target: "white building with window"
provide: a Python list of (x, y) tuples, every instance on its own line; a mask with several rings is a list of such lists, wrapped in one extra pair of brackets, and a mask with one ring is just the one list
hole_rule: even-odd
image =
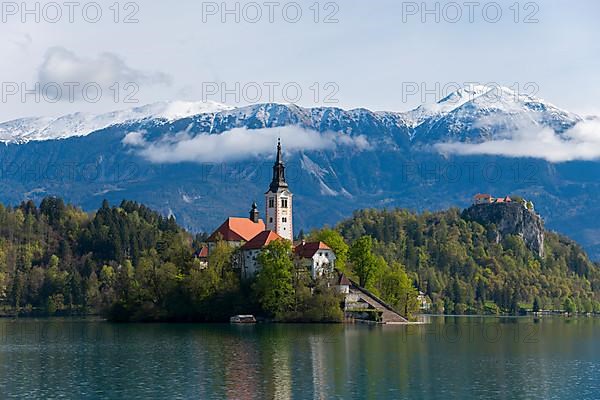
[(313, 279), (316, 279), (326, 274), (334, 272), (336, 256), (333, 250), (323, 242), (315, 242), (307, 243), (303, 242), (296, 246), (294, 250), (297, 265), (306, 269), (310, 272)]

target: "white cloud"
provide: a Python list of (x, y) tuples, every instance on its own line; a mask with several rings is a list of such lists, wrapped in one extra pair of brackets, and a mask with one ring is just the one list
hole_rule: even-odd
[(131, 132), (124, 137), (122, 144), (135, 148), (138, 154), (152, 162), (157, 163), (202, 162), (218, 162), (233, 161), (268, 155), (272, 154), (277, 139), (281, 138), (285, 152), (295, 152), (305, 150), (334, 150), (339, 147), (353, 147), (360, 151), (369, 149), (370, 145), (364, 136), (351, 137), (340, 133), (329, 132), (323, 133), (294, 126), (285, 127), (256, 129), (236, 128), (221, 134), (201, 134), (193, 136), (187, 132), (181, 132), (175, 135), (162, 138), (154, 143), (145, 140), (143, 132)]
[(140, 146), (144, 146), (146, 142), (145, 141), (144, 136), (146, 132), (142, 131), (138, 132), (132, 132), (128, 133), (122, 141), (124, 145), (137, 147)]
[(443, 154), (472, 155), (492, 155), (510, 157), (524, 157), (544, 159), (555, 163), (579, 160), (600, 160), (600, 119), (589, 119), (581, 122), (565, 132), (558, 134), (549, 128), (540, 126), (532, 123), (527, 126), (521, 126), (517, 129), (501, 133), (498, 138), (480, 143), (447, 142), (443, 143), (438, 143), (434, 146), (437, 151)]
[[(42, 63), (38, 69), (38, 82), (43, 86), (51, 83), (66, 87), (72, 83), (77, 83), (82, 86), (92, 83), (99, 85), (103, 90), (111, 88), (120, 83), (122, 91), (125, 84), (132, 83), (137, 85), (170, 84), (171, 80), (169, 76), (163, 73), (148, 73), (129, 67), (122, 58), (116, 54), (108, 52), (102, 53), (95, 58), (83, 58), (63, 47), (52, 47), (46, 52)], [(63, 99), (67, 98), (66, 94)]]

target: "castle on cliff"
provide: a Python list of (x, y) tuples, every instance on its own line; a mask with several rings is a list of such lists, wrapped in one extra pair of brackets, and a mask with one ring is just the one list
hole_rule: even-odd
[(514, 203), (515, 202), (522, 204), (525, 208), (531, 211), (535, 210), (533, 202), (520, 198), (516, 198), (514, 199), (509, 196), (502, 197), (496, 198), (489, 194), (478, 194), (474, 196), (473, 205), (496, 204)]

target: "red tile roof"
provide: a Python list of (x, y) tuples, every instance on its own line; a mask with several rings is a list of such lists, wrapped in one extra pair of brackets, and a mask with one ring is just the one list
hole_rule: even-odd
[(474, 197), (477, 199), (487, 199), (491, 198), (491, 195), (489, 194), (478, 194)]
[(261, 232), (241, 247), (241, 250), (256, 250), (261, 249), (273, 241), (278, 240), (282, 240), (283, 238), (275, 232), (271, 231), (264, 231)]
[(208, 241), (212, 242), (216, 241), (219, 235), (226, 241), (249, 241), (261, 232), (265, 230), (265, 224), (261, 219), (257, 224), (248, 218), (238, 218), (230, 217), (209, 237)]
[(323, 242), (313, 242), (309, 243), (300, 244), (295, 247), (294, 251), (296, 255), (302, 258), (311, 258), (320, 250), (330, 250), (332, 249)]
[(208, 247), (204, 246), (196, 253), (196, 257), (201, 258), (207, 258), (208, 256)]

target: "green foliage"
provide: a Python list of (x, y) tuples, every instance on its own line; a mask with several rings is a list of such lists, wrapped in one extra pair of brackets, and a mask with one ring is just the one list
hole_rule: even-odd
[[(116, 304), (127, 305), (126, 309), (132, 312), (150, 298), (162, 300), (164, 308), (175, 291), (182, 272), (187, 271), (192, 263), (191, 237), (175, 224), (174, 220), (165, 218), (143, 206), (133, 202), (124, 202), (118, 207), (111, 207), (106, 201), (95, 214), (88, 214), (75, 207), (66, 204), (59, 198), (49, 197), (42, 201), (39, 208), (30, 200), (14, 208), (0, 206), (0, 304), (12, 306), (16, 312), (27, 309), (31, 312), (51, 314), (109, 312)], [(145, 268), (149, 266), (160, 266), (148, 274)], [(137, 281), (137, 276), (151, 279), (146, 281)]]
[(563, 303), (563, 305), (564, 311), (569, 314), (572, 314), (576, 312), (577, 310), (577, 308), (575, 302), (570, 297), (566, 297)]
[(381, 270), (382, 264), (382, 260), (372, 253), (373, 241), (370, 236), (362, 236), (355, 241), (350, 248), (349, 253), (349, 258), (352, 264), (352, 270), (359, 280), (359, 285), (366, 288), (371, 288), (378, 274)]
[[(353, 273), (358, 277), (360, 285), (368, 289), (376, 294), (406, 317), (411, 317), (418, 309), (418, 291), (407, 274), (404, 265), (392, 260), (389, 266), (384, 256), (375, 254), (372, 249), (377, 248), (381, 253), (386, 254), (378, 243), (374, 243), (371, 236), (363, 236), (354, 241), (349, 252)], [(428, 258), (425, 253), (417, 251), (415, 255), (418, 263), (423, 263)]]
[[(341, 298), (328, 282), (329, 276), (315, 282), (307, 274), (292, 267), (290, 243), (275, 242), (260, 254), (261, 271), (252, 285), (240, 282), (234, 249), (224, 243), (216, 243), (212, 249), (208, 266), (192, 256), (205, 236), (193, 237), (178, 226), (173, 218), (166, 218), (138, 203), (126, 201), (115, 207), (104, 202), (97, 212), (89, 214), (56, 198), (47, 198), (37, 207), (31, 200), (16, 207), (0, 207), (0, 305), (18, 312), (53, 314), (104, 313), (114, 320), (163, 320), (226, 321), (231, 315), (242, 312), (263, 313), (282, 320), (301, 321), (337, 321), (343, 318), (340, 307)], [(337, 263), (362, 284), (406, 315), (416, 312), (416, 290), (424, 292), (432, 301), (432, 312), (451, 312), (519, 313), (522, 307), (587, 312), (600, 312), (600, 268), (590, 261), (581, 247), (564, 237), (547, 231), (545, 239), (545, 258), (541, 259), (527, 250), (520, 237), (508, 237), (498, 244), (494, 225), (484, 226), (462, 219), (459, 210), (453, 209), (445, 212), (416, 214), (403, 210), (380, 211), (362, 210), (336, 228), (313, 232), (312, 238), (325, 242), (337, 252)]]
[(388, 268), (387, 268), (377, 284), (378, 290), (384, 300), (393, 307), (407, 317), (411, 316), (418, 311), (418, 291), (413, 285), (404, 268), (401, 264), (395, 262)]
[(234, 249), (225, 242), (219, 241), (211, 251), (208, 265), (201, 264), (198, 260), (194, 260), (188, 274), (184, 274), (182, 285), (185, 299), (189, 299), (182, 308), (187, 309), (188, 319), (199, 320), (225, 320), (235, 313), (237, 308), (243, 306), (242, 311), (246, 312), (254, 307), (244, 300), (239, 278), (239, 270), (234, 269)]
[(526, 204), (526, 200), (521, 196), (517, 195), (512, 195), (510, 196), (513, 202), (517, 202), (521, 204)]
[[(593, 309), (600, 300), (600, 268), (591, 262), (580, 246), (553, 232), (545, 232), (545, 257), (541, 259), (527, 249), (519, 236), (509, 236), (497, 244), (495, 226), (483, 226), (475, 222), (464, 220), (457, 208), (442, 212), (415, 214), (405, 210), (365, 210), (356, 212), (353, 217), (340, 223), (337, 229), (348, 242), (355, 243), (350, 250), (350, 260), (355, 267), (353, 257), (359, 257), (357, 276), (364, 275), (362, 265), (370, 265), (362, 260), (369, 260), (367, 239), (361, 239), (366, 236), (372, 237), (372, 253), (376, 256), (382, 256), (389, 265), (400, 264), (404, 266), (407, 274), (418, 290), (424, 292), (433, 302), (432, 312), (493, 312), (519, 313), (521, 303), (530, 304), (537, 298), (539, 305), (545, 309), (562, 309), (564, 297), (571, 297), (576, 304)], [(385, 286), (378, 285), (376, 277), (372, 282), (383, 296)]]
[[(338, 294), (326, 285), (316, 285), (308, 275), (302, 279), (294, 270), (291, 259), (291, 243), (275, 242), (260, 255), (260, 262), (265, 265), (253, 286), (240, 282), (236, 250), (224, 242), (215, 243), (211, 249), (208, 265), (193, 257), (194, 251), (206, 238), (205, 234), (193, 237), (178, 226), (173, 218), (166, 218), (138, 203), (126, 201), (115, 207), (104, 201), (96, 213), (87, 214), (55, 197), (43, 200), (39, 208), (31, 201), (14, 208), (0, 207), (0, 305), (13, 308), (15, 312), (25, 312), (50, 314), (101, 313), (116, 321), (142, 321), (168, 320), (191, 321), (227, 321), (232, 314), (248, 312), (271, 315), (282, 320), (311, 321), (340, 321), (343, 317)], [(343, 263), (345, 243), (338, 232), (325, 230), (320, 233), (323, 240), (341, 251)]]
[(308, 271), (296, 270), (293, 279), (294, 302), (290, 310), (277, 319), (281, 321), (294, 322), (338, 322), (342, 321), (344, 317), (341, 305), (343, 301), (343, 297), (336, 291), (335, 287), (327, 284), (327, 278), (323, 277), (313, 281)]
[(259, 255), (258, 262), (261, 267), (257, 275), (253, 288), (254, 293), (258, 302), (264, 311), (277, 319), (284, 319), (287, 312), (291, 311), (294, 303), (294, 294), (293, 279), (294, 267), (293, 265), (291, 243), (287, 241), (278, 240), (272, 242), (263, 249)]
[(324, 285), (317, 285), (313, 293), (308, 299), (305, 304), (305, 308), (301, 317), (296, 320), (300, 320), (312, 322), (341, 322), (344, 317), (341, 305), (343, 298), (337, 293), (333, 287), (328, 287)]

